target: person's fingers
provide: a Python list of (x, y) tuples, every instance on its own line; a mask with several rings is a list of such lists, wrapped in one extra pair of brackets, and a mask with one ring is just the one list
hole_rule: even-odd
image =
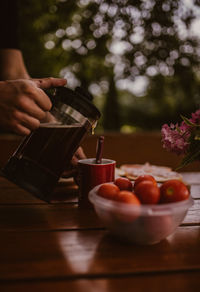
[[(20, 99), (16, 105), (18, 110), (24, 112), (41, 121), (46, 117), (46, 112), (39, 107), (33, 99), (27, 98), (27, 96), (21, 96)], [(16, 112), (17, 114), (17, 111)]]
[(46, 89), (47, 89), (51, 87), (57, 87), (66, 85), (67, 81), (66, 79), (61, 78), (57, 78), (49, 77), (49, 78), (33, 79), (32, 79), (36, 84), (39, 88)]
[(31, 132), (31, 130), (26, 126), (20, 123), (22, 122), (14, 118), (13, 117), (12, 115), (12, 120), (8, 120), (7, 123), (2, 123), (4, 124), (4, 128), (8, 130), (9, 129), (13, 132), (20, 135), (25, 136), (30, 134)]
[(78, 160), (81, 159), (85, 159), (86, 157), (85, 153), (84, 152), (82, 147), (79, 147), (75, 153), (75, 155)]
[(51, 100), (50, 99), (45, 93), (42, 89), (38, 88), (37, 89), (37, 93), (34, 98), (35, 101), (42, 110), (46, 111), (50, 111), (50, 110), (52, 106)]
[(78, 160), (83, 159), (87, 158), (86, 157), (86, 156), (82, 148), (83, 147), (79, 147), (73, 156), (71, 160), (72, 167), (73, 166), (77, 166), (78, 162)]
[(29, 129), (29, 130), (33, 130), (37, 129), (40, 125), (40, 121), (37, 119), (23, 112), (17, 111), (15, 111), (13, 115), (14, 118), (17, 122), (19, 124)]
[(31, 130), (20, 124), (16, 124), (14, 130), (12, 127), (12, 129), (15, 133), (20, 135), (22, 136), (26, 136), (30, 134), (31, 132)]
[(18, 134), (23, 135), (29, 135), (31, 132), (32, 131), (37, 129), (40, 125), (40, 121), (37, 119), (23, 112), (17, 111), (13, 112), (12, 118), (13, 118), (11, 122), (10, 120), (10, 125), (8, 126)]
[[(49, 77), (51, 78), (35, 79), (30, 80), (31, 83), (29, 83), (23, 84), (23, 89), (25, 94), (26, 92), (28, 96), (31, 97), (40, 108), (45, 111), (50, 111), (52, 104), (49, 98), (42, 89), (44, 89), (52, 87), (62, 86), (66, 84), (66, 80), (64, 79), (53, 78)], [(34, 83), (37, 86), (33, 86)], [(31, 84), (32, 82), (32, 86), (30, 86)]]
[(76, 166), (78, 164), (78, 160), (80, 160), (74, 155), (71, 160), (71, 162), (72, 166)]
[[(22, 94), (19, 95), (17, 101), (16, 99), (16, 103), (23, 109), (24, 108), (29, 108), (29, 109), (34, 106), (34, 111), (37, 110), (36, 107), (37, 105), (40, 110), (47, 111), (51, 110), (52, 104), (49, 98), (42, 89), (38, 88), (37, 86), (33, 86), (33, 84), (29, 84), (26, 86), (27, 85), (24, 86)], [(35, 103), (35, 107), (33, 103), (33, 101)]]
[(5, 108), (0, 108), (0, 123), (3, 129), (8, 130), (10, 130), (15, 133), (21, 135), (26, 135), (30, 134), (31, 130), (26, 127), (26, 126), (21, 124), (21, 119), (20, 121), (21, 116), (20, 112), (17, 111), (11, 107), (10, 108), (6, 108), (6, 111)]
[[(37, 107), (37, 104), (39, 108), (44, 111), (48, 111), (52, 108), (52, 104), (49, 98), (42, 89), (41, 89), (31, 80), (21, 80), (19, 81), (11, 84), (14, 88), (17, 93), (14, 102), (17, 107), (20, 107), (23, 111), (24, 107), (27, 109), (34, 105), (31, 101), (32, 99)], [(13, 103), (13, 98), (12, 101)]]

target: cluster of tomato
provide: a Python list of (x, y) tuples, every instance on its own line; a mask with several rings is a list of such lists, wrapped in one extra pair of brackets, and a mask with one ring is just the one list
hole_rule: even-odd
[(113, 184), (109, 183), (105, 183), (100, 186), (97, 192), (99, 196), (109, 199), (130, 204), (138, 205), (145, 204), (158, 204), (176, 202), (188, 199), (190, 194), (188, 188), (182, 181), (175, 179), (171, 179), (165, 182), (159, 186), (156, 181), (154, 177), (150, 175), (141, 175), (135, 180), (134, 185), (128, 178), (120, 177), (115, 180)]

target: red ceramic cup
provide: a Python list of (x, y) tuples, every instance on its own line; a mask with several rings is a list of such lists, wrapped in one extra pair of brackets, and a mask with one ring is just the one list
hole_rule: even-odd
[(115, 178), (115, 173), (116, 161), (109, 159), (102, 159), (102, 163), (100, 164), (96, 164), (96, 159), (94, 158), (91, 158), (87, 159), (83, 159), (78, 161), (78, 171), (79, 193), (79, 206), (91, 206), (91, 204), (88, 199), (88, 194), (91, 189), (100, 184), (107, 182), (113, 182)]

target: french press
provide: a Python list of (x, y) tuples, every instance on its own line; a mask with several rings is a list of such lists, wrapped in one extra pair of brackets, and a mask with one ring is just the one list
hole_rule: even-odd
[(48, 93), (53, 105), (51, 110), (47, 114), (46, 119), (41, 123), (39, 128), (32, 132), (29, 136), (25, 137), (2, 170), (5, 177), (16, 184), (30, 192), (41, 199), (46, 201), (50, 201), (54, 189), (64, 169), (70, 166), (71, 159), (85, 137), (95, 126), (100, 116), (99, 111), (92, 102), (92, 96), (82, 88), (78, 87), (74, 90), (64, 87), (59, 87), (54, 89), (54, 93)]

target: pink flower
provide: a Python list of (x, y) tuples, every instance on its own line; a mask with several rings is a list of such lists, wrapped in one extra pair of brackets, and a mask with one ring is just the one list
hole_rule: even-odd
[(184, 133), (182, 132), (186, 132), (190, 131), (190, 126), (188, 125), (183, 121), (182, 120), (180, 127), (179, 127), (181, 132)]
[(188, 131), (188, 127), (184, 124), (181, 125), (181, 129), (180, 126), (179, 128), (177, 123), (176, 125), (172, 124), (171, 123), (169, 127), (166, 123), (162, 127), (161, 131), (163, 147), (167, 150), (175, 153), (179, 155), (181, 154), (185, 154), (188, 148), (189, 144), (188, 140), (190, 135), (190, 132)]
[(186, 154), (182, 161), (179, 167), (180, 168), (196, 160), (200, 160), (200, 108), (197, 111), (191, 114), (191, 118), (189, 119), (183, 116), (183, 120), (180, 125), (176, 124), (170, 124), (170, 127), (166, 124), (163, 125), (161, 131), (163, 147), (167, 150), (173, 152), (177, 154)]
[(196, 124), (200, 124), (200, 110), (199, 108), (196, 112), (192, 113), (192, 119), (191, 117), (190, 121)]

